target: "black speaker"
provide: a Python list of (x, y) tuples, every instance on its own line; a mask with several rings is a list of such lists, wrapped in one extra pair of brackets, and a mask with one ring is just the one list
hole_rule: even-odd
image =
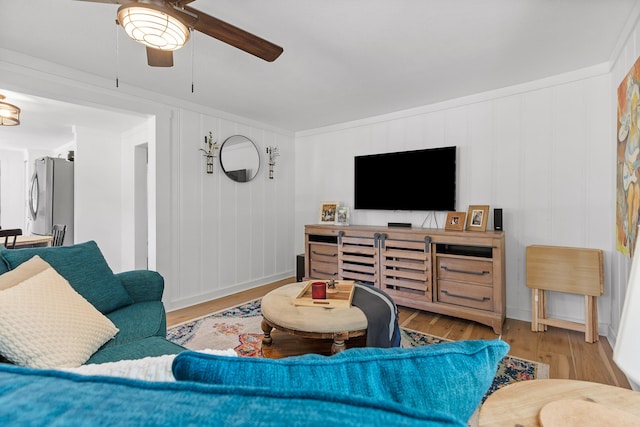
[(500, 208), (496, 208), (498, 209), (494, 209), (494, 230), (503, 230), (503, 210)]
[(297, 282), (302, 282), (303, 278), (305, 274), (305, 254), (301, 254), (296, 256), (296, 278)]

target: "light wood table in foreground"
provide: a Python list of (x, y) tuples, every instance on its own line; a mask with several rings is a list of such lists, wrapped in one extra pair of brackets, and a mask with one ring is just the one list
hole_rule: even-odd
[[(640, 418), (640, 392), (608, 385), (584, 381), (553, 379), (542, 379), (514, 383), (495, 392), (485, 401), (480, 410), (479, 421), (479, 426), (495, 427), (504, 426), (514, 427), (519, 426), (525, 427), (540, 426), (539, 415), (540, 411), (546, 404), (562, 400), (572, 399), (604, 405), (600, 409), (613, 408), (612, 414), (620, 410)], [(563, 425), (569, 426), (568, 415)], [(565, 409), (569, 414), (570, 405), (566, 405)], [(612, 416), (610, 425), (616, 425)]]

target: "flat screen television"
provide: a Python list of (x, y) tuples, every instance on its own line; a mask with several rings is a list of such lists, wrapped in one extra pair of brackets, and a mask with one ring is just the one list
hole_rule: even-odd
[(456, 181), (456, 146), (360, 156), (355, 156), (354, 194), (354, 209), (385, 210), (441, 211), (455, 211)]

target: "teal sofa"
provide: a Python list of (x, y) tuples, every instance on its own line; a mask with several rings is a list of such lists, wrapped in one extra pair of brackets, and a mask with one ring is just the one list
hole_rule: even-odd
[(492, 382), (499, 362), (507, 353), (509, 346), (502, 340), (479, 340), (445, 343), (413, 348), (352, 348), (333, 356), (306, 355), (276, 360), (222, 356), (186, 351), (174, 356), (172, 369), (176, 382), (153, 382), (119, 377), (85, 376), (70, 372), (0, 365), (0, 425), (40, 425), (83, 426), (94, 425), (195, 426), (403, 426), (465, 426)]
[(46, 247), (9, 250), (0, 245), (0, 274), (13, 270), (26, 261), (37, 255), (49, 264), (68, 281), (72, 288), (81, 295), (112, 322), (119, 330), (115, 337), (107, 342), (92, 355), (86, 363), (91, 364), (180, 353), (184, 348), (165, 339), (166, 335), (166, 315), (162, 299), (164, 287), (164, 279), (159, 273), (147, 270), (138, 270), (114, 274), (108, 265), (95, 241), (90, 241), (70, 246)]
[[(352, 348), (330, 357), (311, 354), (276, 360), (222, 356), (187, 350), (166, 340), (166, 318), (162, 301), (163, 279), (157, 272), (135, 271), (113, 274), (94, 241), (71, 246), (12, 250), (0, 249), (0, 279), (16, 276), (32, 263), (45, 261), (46, 270), (16, 284), (0, 289), (0, 293), (16, 294), (17, 288), (29, 289), (32, 283), (38, 283), (38, 292), (45, 293), (54, 285), (43, 276), (55, 270), (56, 280), (64, 282), (64, 287), (101, 318), (107, 317), (120, 330), (87, 360), (91, 367), (49, 369), (0, 364), (0, 425), (41, 426), (137, 425), (152, 426), (363, 426), (465, 426), (491, 385), (499, 362), (508, 353), (509, 345), (502, 340), (453, 342), (412, 348)], [(152, 364), (170, 354), (172, 381), (144, 381), (137, 377), (107, 376), (109, 365), (98, 363), (146, 358), (139, 363)], [(102, 373), (81, 374), (81, 368), (97, 368)], [(52, 306), (48, 297), (39, 308)], [(81, 316), (80, 323), (88, 323), (87, 317)], [(38, 299), (38, 293), (32, 293), (29, 298)]]

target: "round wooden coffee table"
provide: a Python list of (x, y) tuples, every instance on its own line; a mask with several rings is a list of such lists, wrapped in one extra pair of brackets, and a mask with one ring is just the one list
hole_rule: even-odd
[(333, 340), (331, 349), (332, 355), (346, 348), (345, 341), (351, 338), (365, 335), (368, 323), (364, 314), (359, 308), (352, 306), (348, 308), (333, 308), (298, 306), (294, 305), (294, 300), (302, 290), (307, 282), (286, 285), (269, 292), (262, 298), (261, 307), (263, 318), (261, 326), (264, 336), (262, 341), (263, 345), (268, 346), (272, 344), (271, 332), (274, 328), (287, 333), (308, 338)]
[[(603, 425), (638, 425), (637, 423), (627, 424), (616, 423), (615, 421), (622, 411), (630, 416), (640, 417), (640, 393), (628, 389), (586, 381), (555, 379), (542, 379), (518, 382), (500, 389), (489, 396), (480, 409), (478, 426), (505, 427), (521, 426), (532, 427), (543, 425), (555, 426), (596, 425), (585, 421), (575, 424), (571, 422), (576, 410), (583, 412), (582, 405), (573, 405), (577, 402), (591, 404), (595, 409), (589, 409), (592, 421), (596, 422), (598, 416), (604, 413), (609, 422)], [(556, 419), (560, 419), (560, 424), (553, 424)], [(558, 406), (546, 406), (559, 402)], [(540, 421), (547, 419), (546, 424)]]

